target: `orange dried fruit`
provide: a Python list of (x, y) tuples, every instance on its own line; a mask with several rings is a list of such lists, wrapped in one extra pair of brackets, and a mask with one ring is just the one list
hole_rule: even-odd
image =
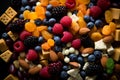
[(91, 38), (93, 41), (97, 41), (101, 39), (102, 39), (102, 34), (98, 32), (95, 32), (91, 34)]
[(37, 12), (31, 12), (28, 14), (28, 18), (32, 20), (39, 18), (38, 17), (36, 13)]
[(51, 47), (53, 47), (55, 43), (53, 39), (48, 39), (47, 42)]
[(40, 26), (36, 28), (38, 29), (37, 30), (40, 32), (43, 30), (47, 30), (47, 26)]
[(66, 1), (67, 0), (59, 0), (60, 3), (64, 5)]
[(77, 14), (78, 17), (84, 17), (84, 15), (81, 11), (80, 9)]
[(51, 48), (47, 42), (46, 42), (42, 44), (41, 47), (43, 50), (49, 50)]
[(80, 28), (77, 22), (73, 21), (72, 20), (72, 24), (70, 28), (74, 33), (77, 33), (78, 32)]
[(116, 28), (116, 24), (114, 22), (110, 22), (109, 25), (112, 31), (113, 32), (114, 32)]
[(34, 32), (32, 32), (33, 37), (34, 36), (37, 37), (39, 37), (40, 33), (36, 28)]
[(53, 37), (52, 34), (51, 35), (48, 31), (44, 30), (42, 31), (41, 32), (42, 37), (43, 36), (45, 40), (47, 40)]
[(84, 17), (79, 17), (78, 23), (81, 29), (82, 28), (87, 27), (87, 25), (83, 18)]
[(85, 4), (81, 4), (78, 6), (78, 10), (80, 10), (83, 14), (84, 16), (86, 13), (87, 8)]
[(89, 15), (90, 13), (90, 9), (88, 9), (87, 8), (86, 13), (85, 15)]
[(89, 4), (90, 2), (90, 0), (76, 0), (78, 3), (83, 4)]
[(112, 12), (110, 10), (106, 10), (105, 13), (105, 19), (107, 23), (110, 23), (113, 19)]
[(55, 7), (56, 6), (60, 5), (59, 4), (59, 1), (57, 0), (50, 0), (49, 3), (50, 4)]
[(31, 12), (29, 10), (25, 10), (23, 13), (23, 15), (24, 19), (28, 19), (28, 14)]
[(35, 24), (31, 22), (27, 22), (26, 24), (25, 22), (25, 30), (29, 32), (34, 32), (36, 28), (36, 25)]
[(46, 11), (44, 7), (40, 6), (36, 6), (35, 8), (35, 12), (36, 12), (38, 16), (45, 15), (45, 13)]
[(105, 35), (110, 35), (112, 31), (111, 27), (109, 25), (105, 25), (102, 29), (102, 34)]
[(41, 6), (47, 7), (46, 6), (48, 5), (49, 1), (50, 0), (40, 0), (41, 4)]

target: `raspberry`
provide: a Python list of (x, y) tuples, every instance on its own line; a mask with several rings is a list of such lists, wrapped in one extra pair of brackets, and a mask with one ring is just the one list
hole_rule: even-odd
[(66, 0), (66, 4), (65, 2), (66, 7), (70, 9), (75, 7), (76, 3), (75, 0)]
[(70, 32), (66, 31), (63, 32), (63, 38), (62, 36), (61, 41), (66, 43), (71, 41), (73, 37), (73, 36)]
[(97, 18), (101, 15), (102, 11), (100, 7), (98, 6), (92, 6), (90, 9), (90, 14), (93, 18)]
[(62, 68), (62, 64), (59, 60), (59, 62), (56, 62), (49, 64), (48, 68), (48, 72), (52, 75), (55, 76), (53, 75), (58, 75), (60, 72)]
[(31, 33), (26, 31), (22, 31), (20, 35), (20, 39), (23, 41), (26, 37), (33, 35)]
[(44, 78), (50, 78), (51, 76), (48, 71), (48, 66), (44, 67), (40, 70), (40, 71), (39, 75)]
[(61, 24), (65, 27), (70, 27), (72, 22), (72, 19), (68, 16), (64, 16), (60, 21)]
[(110, 6), (110, 0), (98, 0), (97, 2), (97, 6), (98, 6), (103, 10), (107, 10)]
[(76, 39), (72, 41), (72, 47), (76, 48), (76, 49), (80, 48), (81, 42), (81, 40), (80, 39)]
[(36, 60), (38, 56), (35, 50), (31, 49), (29, 49), (27, 55), (26, 56), (27, 60), (32, 61)]
[(63, 30), (63, 26), (61, 24), (57, 23), (53, 26), (52, 31), (54, 32), (52, 33), (58, 34), (62, 34)]
[(15, 51), (18, 52), (24, 51), (25, 47), (22, 41), (19, 41), (15, 42), (13, 46)]

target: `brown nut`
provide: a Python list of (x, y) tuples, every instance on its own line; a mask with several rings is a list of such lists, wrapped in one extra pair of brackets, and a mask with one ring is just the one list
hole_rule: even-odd
[(50, 58), (52, 62), (53, 60), (53, 62), (58, 60), (58, 57), (56, 53), (52, 50), (50, 50)]
[(41, 69), (43, 67), (40, 65), (38, 66), (33, 67), (28, 70), (28, 73), (33, 75), (34, 74), (38, 73)]
[(62, 61), (64, 61), (64, 55), (60, 52), (58, 52), (57, 55), (58, 55), (58, 59)]
[(106, 36), (103, 38), (103, 42), (108, 43), (112, 42), (113, 40), (113, 36), (109, 35), (111, 36)]
[(93, 53), (94, 49), (95, 48), (85, 48), (82, 50), (82, 54), (89, 54)]
[(120, 64), (115, 64), (115, 70), (116, 72), (120, 72)]
[(75, 62), (69, 62), (70, 65), (76, 68), (80, 68), (81, 66), (79, 63)]
[(25, 69), (29, 69), (29, 65), (25, 60), (19, 59), (19, 63), (21, 67)]
[(83, 35), (91, 31), (90, 30), (89, 28), (82, 28), (79, 30), (79, 34)]

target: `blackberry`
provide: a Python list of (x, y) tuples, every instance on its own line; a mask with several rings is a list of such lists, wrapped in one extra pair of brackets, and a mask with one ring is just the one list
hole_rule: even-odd
[(101, 74), (103, 70), (102, 66), (98, 64), (91, 64), (91, 66), (90, 64), (86, 70), (85, 69), (86, 75), (91, 76)]
[(67, 8), (64, 6), (57, 6), (52, 8), (52, 12), (50, 13), (52, 13), (52, 17), (57, 18), (55, 19), (60, 19), (61, 18), (67, 14)]
[(59, 75), (59, 74), (61, 71), (62, 67), (62, 63), (59, 61), (57, 62), (56, 62), (49, 64), (48, 68), (48, 72), (52, 75), (55, 76), (55, 75)]
[(19, 19), (9, 24), (10, 29), (12, 32), (16, 32), (17, 33), (23, 31), (24, 27), (25, 21), (21, 19)]
[(38, 38), (34, 36), (31, 36), (27, 37), (24, 41), (24, 45), (28, 48), (34, 48), (38, 43)]

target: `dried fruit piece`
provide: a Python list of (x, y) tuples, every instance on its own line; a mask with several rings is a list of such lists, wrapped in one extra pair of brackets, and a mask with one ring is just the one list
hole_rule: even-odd
[(105, 25), (102, 30), (102, 34), (105, 35), (110, 35), (112, 30), (109, 25)]
[(53, 47), (55, 43), (53, 39), (48, 39), (47, 42), (51, 47)]
[(47, 30), (47, 26), (40, 26), (36, 28), (38, 29), (37, 30), (40, 32), (44, 30)]
[(60, 5), (59, 4), (59, 1), (57, 0), (50, 0), (49, 3), (50, 4), (55, 7), (56, 6)]
[(36, 27), (36, 25), (35, 24), (31, 22), (27, 22), (25, 25), (25, 30), (29, 32), (31, 32), (35, 31)]
[(41, 4), (41, 6), (47, 6), (49, 2), (49, 0), (40, 0)]
[(89, 4), (90, 2), (90, 0), (76, 0), (76, 2), (78, 2), (80, 4)]
[(49, 44), (46, 42), (42, 44), (41, 47), (43, 50), (49, 50), (51, 48)]
[(116, 24), (114, 22), (110, 22), (109, 25), (112, 30), (112, 32), (114, 32), (116, 28)]
[(79, 17), (78, 23), (81, 29), (82, 28), (87, 27), (87, 25), (83, 18), (84, 17)]
[(93, 41), (97, 41), (103, 38), (102, 37), (102, 36), (99, 32), (95, 32), (91, 34), (91, 38)]
[(41, 33), (45, 40), (46, 39), (47, 40), (53, 37), (52, 34), (51, 34), (47, 31), (43, 30), (42, 32), (41, 30)]
[(40, 33), (36, 28), (35, 30), (32, 34), (33, 36), (38, 37), (39, 37)]
[(25, 10), (23, 13), (23, 15), (24, 19), (28, 19), (29, 16), (27, 15), (31, 12), (29, 10)]
[(105, 19), (107, 23), (110, 23), (113, 19), (112, 12), (110, 10), (106, 10), (105, 13)]
[(85, 4), (81, 4), (78, 6), (78, 10), (80, 10), (83, 14), (84, 16), (86, 14), (87, 6)]
[(38, 17), (36, 12), (31, 12), (28, 14), (28, 18), (32, 20), (39, 18)]
[(80, 28), (77, 22), (73, 21), (72, 20), (72, 24), (70, 28), (70, 29), (73, 33), (77, 33), (78, 32)]

